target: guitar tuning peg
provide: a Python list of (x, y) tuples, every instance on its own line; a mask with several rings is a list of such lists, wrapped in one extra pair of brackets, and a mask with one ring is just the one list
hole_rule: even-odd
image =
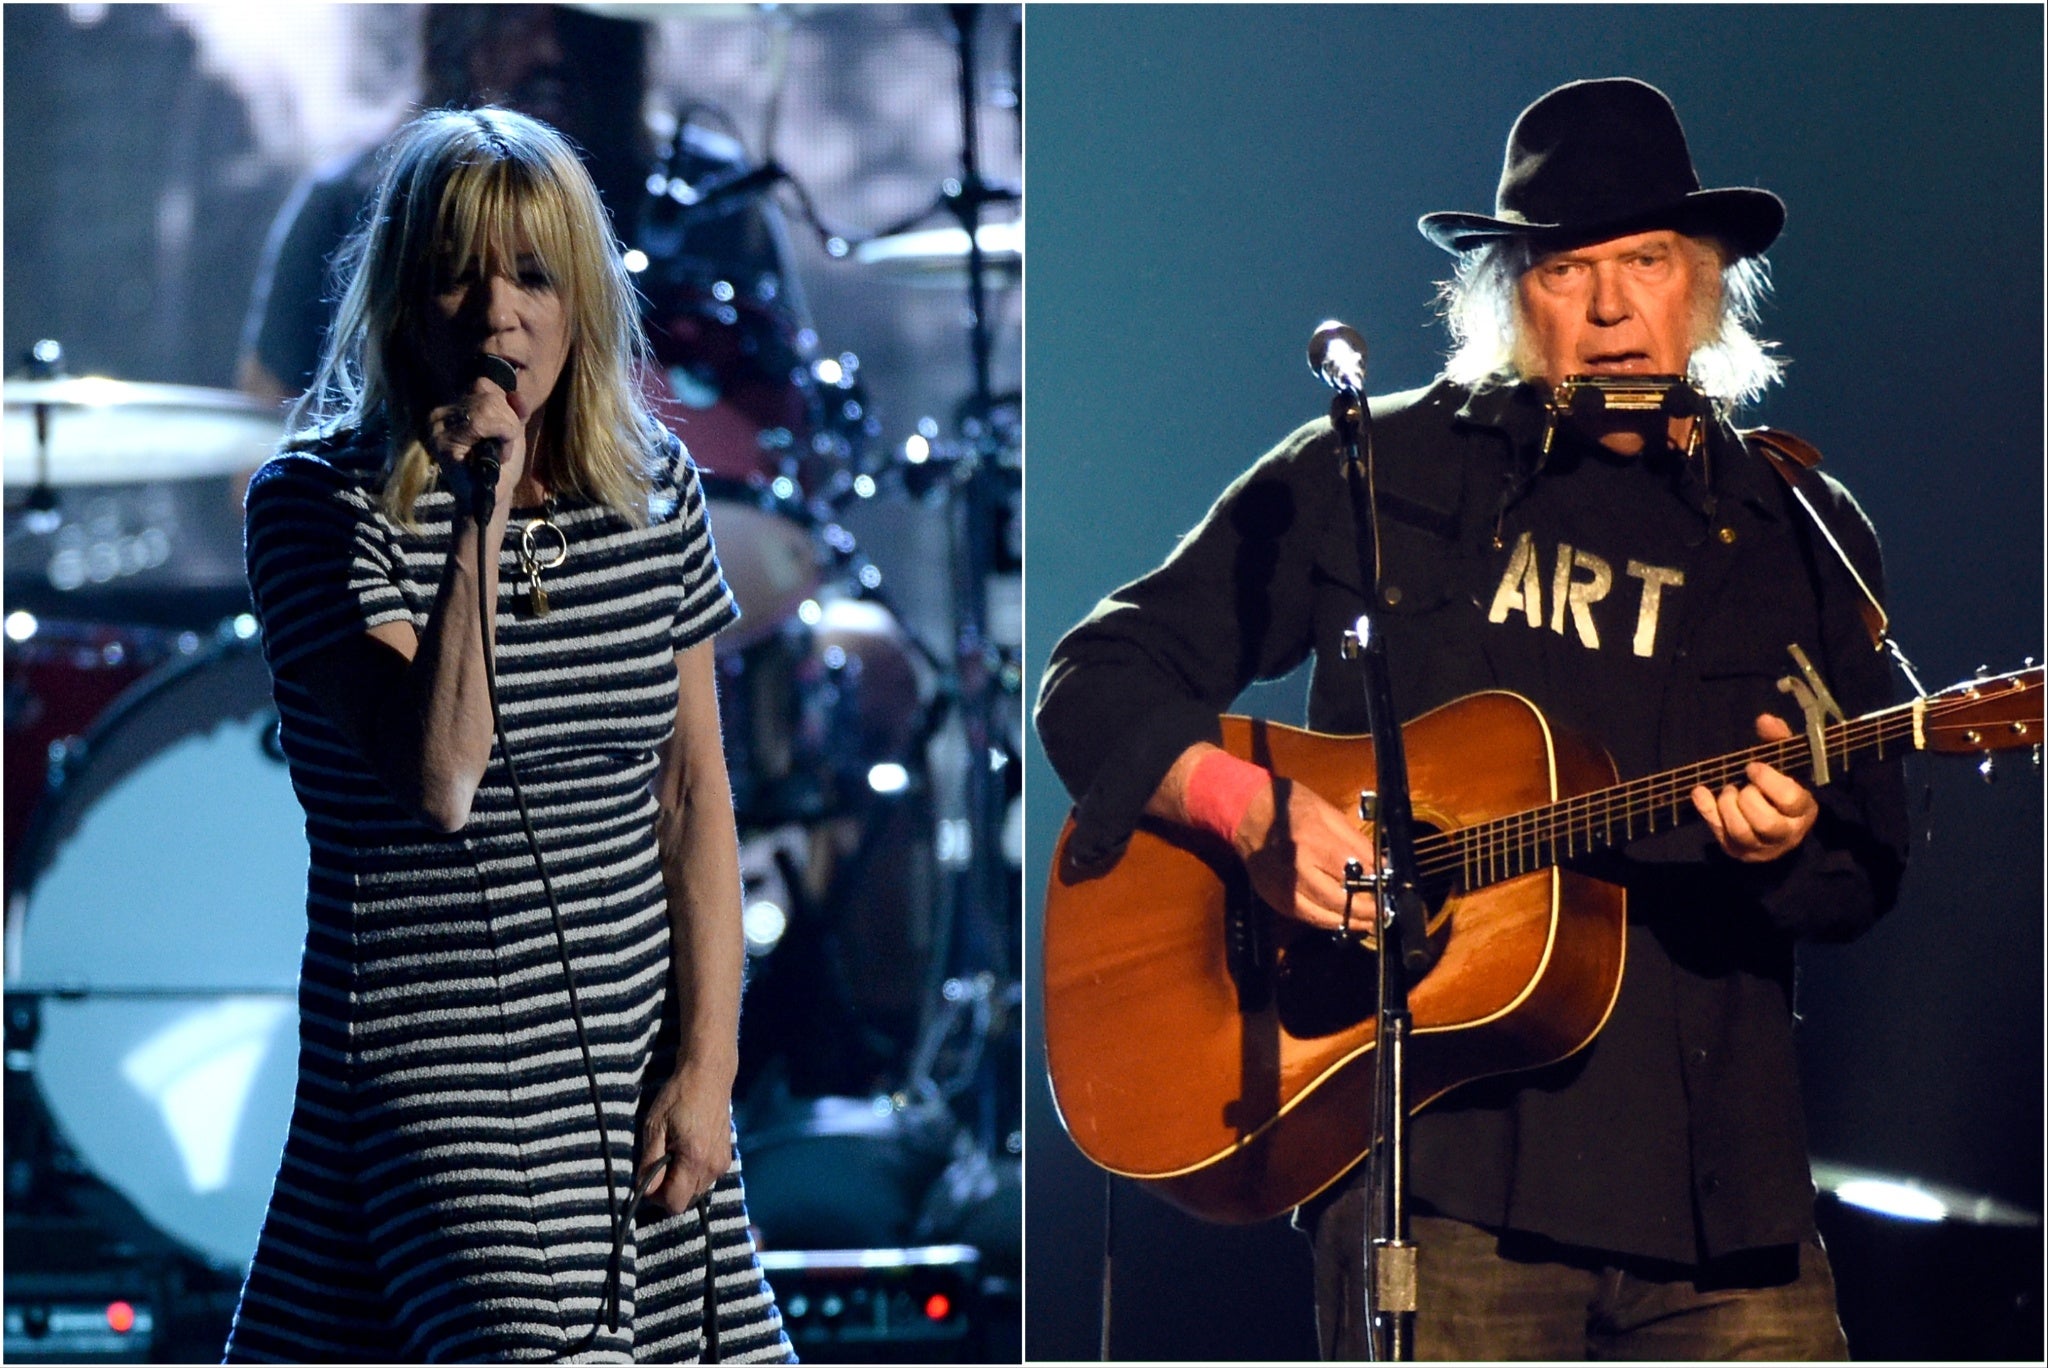
[(2036, 663), (2036, 658), (2031, 656), (2023, 657), (2023, 668), (2032, 668)]
[(2031, 748), (2031, 760), (2033, 772), (2038, 776), (2042, 773), (2043, 765), (2043, 747), (2038, 744)]
[(1987, 664), (1981, 664), (1975, 668), (1975, 677), (1981, 680), (1989, 677), (1990, 670)]
[(1994, 782), (1996, 775), (1996, 770), (1993, 753), (1985, 752), (1977, 768), (1977, 772), (1986, 784)]

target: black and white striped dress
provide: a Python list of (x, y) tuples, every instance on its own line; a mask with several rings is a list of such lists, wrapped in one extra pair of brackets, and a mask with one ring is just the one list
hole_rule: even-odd
[[(281, 739), (312, 847), (297, 1089), (289, 1139), (227, 1349), (229, 1360), (687, 1360), (701, 1353), (705, 1246), (698, 1216), (642, 1207), (626, 1244), (617, 1332), (597, 1327), (611, 1238), (604, 1161), (547, 904), (502, 767), (495, 756), (462, 832), (441, 835), (403, 814), (292, 674), (309, 653), (380, 623), (405, 620), (424, 630), (446, 557), (452, 502), (445, 492), (421, 497), (414, 532), (397, 527), (375, 504), (381, 444), (361, 443), (275, 458), (251, 482), (247, 507), (247, 561), (281, 718)], [(564, 504), (553, 517), (571, 543), (568, 562), (545, 576), (551, 612), (531, 616), (516, 559), (519, 511), (502, 555), (496, 637), (500, 709), (562, 914), (623, 1202), (631, 1182), (638, 1107), (668, 1075), (676, 1033), (667, 906), (658, 861), (652, 776), (678, 707), (674, 652), (705, 640), (737, 615), (716, 563), (696, 469), (671, 442), (644, 529), (601, 506)], [(749, 1237), (737, 1162), (715, 1189), (711, 1216), (721, 1357), (734, 1363), (793, 1357)]]

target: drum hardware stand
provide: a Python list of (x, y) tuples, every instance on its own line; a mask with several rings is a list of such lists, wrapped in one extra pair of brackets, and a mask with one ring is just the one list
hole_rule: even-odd
[[(869, 241), (906, 232), (940, 212), (950, 212), (965, 230), (973, 391), (962, 407), (964, 441), (933, 450), (931, 478), (954, 496), (952, 531), (955, 643), (951, 668), (945, 668), (926, 739), (934, 739), (949, 711), (962, 739), (958, 808), (965, 820), (940, 817), (938, 856), (945, 876), (935, 935), (933, 975), (906, 1089), (956, 1095), (967, 1083), (941, 1086), (932, 1074), (940, 1048), (966, 1015), (975, 1038), (967, 1056), (974, 1072), (984, 1074), (982, 1045), (996, 1015), (987, 1005), (998, 997), (1007, 1002), (1017, 987), (1002, 929), (1010, 895), (999, 848), (1003, 799), (991, 766), (998, 733), (993, 710), (1005, 666), (1000, 648), (988, 638), (986, 579), (995, 561), (995, 526), (1004, 475), (994, 429), (986, 254), (978, 234), (984, 205), (1018, 200), (1018, 189), (989, 181), (980, 174), (975, 26), (987, 6), (958, 4), (947, 6), (956, 34), (961, 131), (961, 170), (929, 205), (873, 234)], [(978, 1138), (985, 1148), (994, 1148), (992, 1100)], [(842, 236), (826, 248), (835, 257), (849, 250)], [(992, 1093), (994, 1080), (981, 1077), (980, 1088)]]
[[(972, 410), (963, 427), (976, 453), (962, 474), (960, 561), (957, 572), (961, 716), (967, 741), (965, 798), (971, 844), (960, 885), (966, 910), (977, 911), (982, 954), (972, 961), (986, 966), (1006, 997), (1017, 992), (1018, 982), (1006, 933), (1015, 881), (1007, 876), (999, 845), (1004, 814), (1001, 778), (992, 766), (1001, 730), (994, 711), (1001, 701), (1002, 652), (988, 635), (988, 579), (995, 565), (1004, 474), (999, 467), (991, 377), (992, 331), (988, 314), (988, 264), (979, 231), (983, 205), (1016, 198), (1016, 190), (993, 186), (980, 175), (975, 27), (985, 7), (957, 3), (949, 7), (959, 38), (959, 97), (962, 126), (962, 176), (948, 203), (966, 233), (973, 375)], [(992, 1018), (978, 1018), (976, 1052), (983, 1114), (977, 1134), (987, 1149), (996, 1149), (996, 1080), (990, 1076), (982, 1049)], [(948, 910), (955, 920), (964, 908), (958, 901)]]
[[(1368, 1136), (1368, 1185), (1364, 1227), (1365, 1311), (1371, 1357), (1377, 1360), (1412, 1361), (1417, 1304), (1416, 1249), (1409, 1237), (1406, 1054), (1412, 1023), (1408, 1000), (1409, 985), (1433, 968), (1441, 948), (1430, 941), (1414, 853), (1411, 804), (1403, 738), (1393, 704), (1384, 637), (1366, 613), (1344, 637), (1343, 655), (1359, 661), (1375, 764), (1376, 792), (1360, 794), (1360, 818), (1374, 821), (1378, 868), (1369, 874), (1354, 860), (1345, 867), (1346, 898), (1370, 892), (1375, 902), (1378, 1020), (1374, 1078), (1373, 1135)], [(1332, 320), (1317, 330), (1309, 347), (1310, 367), (1336, 390), (1330, 415), (1341, 445), (1353, 514), (1361, 583), (1378, 603), (1381, 589), (1369, 405), (1364, 392), (1365, 345), (1356, 331)]]
[[(33, 406), (36, 452), (35, 479), (25, 499), (26, 525), (30, 531), (45, 535), (56, 531), (61, 521), (57, 494), (50, 482), (49, 430), (52, 405), (38, 401)], [(24, 378), (39, 380), (57, 379), (65, 374), (62, 346), (53, 339), (41, 339), (34, 344), (24, 361), (21, 373)]]
[[(846, 233), (826, 223), (804, 185), (772, 156), (779, 101), (770, 104), (768, 147), (759, 166), (742, 173), (678, 185), (673, 151), (643, 215), (643, 229), (673, 230), (674, 220), (714, 201), (789, 188), (802, 217), (832, 259), (844, 258), (858, 245), (907, 232), (940, 213), (950, 213), (965, 231), (973, 389), (959, 423), (967, 439), (956, 452), (934, 453), (930, 478), (955, 496), (954, 550), (955, 644), (950, 664), (910, 632), (913, 649), (938, 669), (942, 681), (926, 739), (939, 730), (939, 719), (953, 712), (965, 742), (961, 807), (966, 820), (940, 822), (939, 862), (949, 870), (937, 915), (934, 975), (919, 1036), (942, 1040), (952, 1031), (944, 988), (973, 979), (953, 974), (955, 964), (987, 965), (995, 979), (1014, 986), (1015, 974), (995, 910), (1007, 907), (1011, 895), (998, 845), (1002, 824), (1002, 795), (989, 766), (996, 735), (992, 708), (1009, 665), (988, 635), (986, 577), (994, 560), (995, 529), (1006, 472), (991, 417), (995, 406), (990, 372), (993, 338), (988, 316), (988, 256), (979, 234), (984, 205), (1019, 201), (1020, 188), (988, 179), (980, 171), (975, 28), (988, 5), (954, 4), (946, 8), (955, 29), (961, 126), (961, 169), (924, 208), (869, 234)], [(861, 596), (887, 603), (878, 586), (863, 582)], [(924, 470), (904, 470), (907, 486)], [(987, 1013), (976, 1013), (976, 1029), (985, 1029)], [(931, 1080), (910, 1079), (912, 1090)]]

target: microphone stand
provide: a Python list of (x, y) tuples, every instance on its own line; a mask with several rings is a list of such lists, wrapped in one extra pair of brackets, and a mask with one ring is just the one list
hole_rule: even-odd
[[(1394, 707), (1384, 639), (1367, 612), (1344, 637), (1344, 656), (1359, 660), (1376, 769), (1376, 793), (1360, 794), (1360, 817), (1374, 824), (1380, 867), (1369, 874), (1352, 861), (1345, 870), (1346, 893), (1375, 895), (1378, 1020), (1364, 1243), (1365, 1311), (1372, 1359), (1383, 1361), (1412, 1361), (1417, 1300), (1415, 1247), (1410, 1239), (1406, 1188), (1408, 1151), (1406, 1053), (1412, 1024), (1407, 991), (1435, 965), (1438, 949), (1430, 944), (1414, 854), (1411, 800), (1402, 734)], [(1343, 447), (1346, 479), (1354, 520), (1360, 582), (1371, 601), (1379, 601), (1377, 527), (1369, 407), (1363, 391), (1364, 345), (1356, 333), (1340, 324), (1324, 324), (1310, 345), (1310, 366), (1337, 390), (1331, 405), (1332, 424)]]

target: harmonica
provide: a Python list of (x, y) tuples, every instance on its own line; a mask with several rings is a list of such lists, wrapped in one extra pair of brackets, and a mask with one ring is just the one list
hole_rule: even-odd
[(1548, 401), (1554, 417), (1588, 417), (1604, 412), (1662, 412), (1674, 417), (1696, 416), (1706, 411), (1706, 400), (1685, 376), (1673, 374), (1582, 374), (1566, 377)]

